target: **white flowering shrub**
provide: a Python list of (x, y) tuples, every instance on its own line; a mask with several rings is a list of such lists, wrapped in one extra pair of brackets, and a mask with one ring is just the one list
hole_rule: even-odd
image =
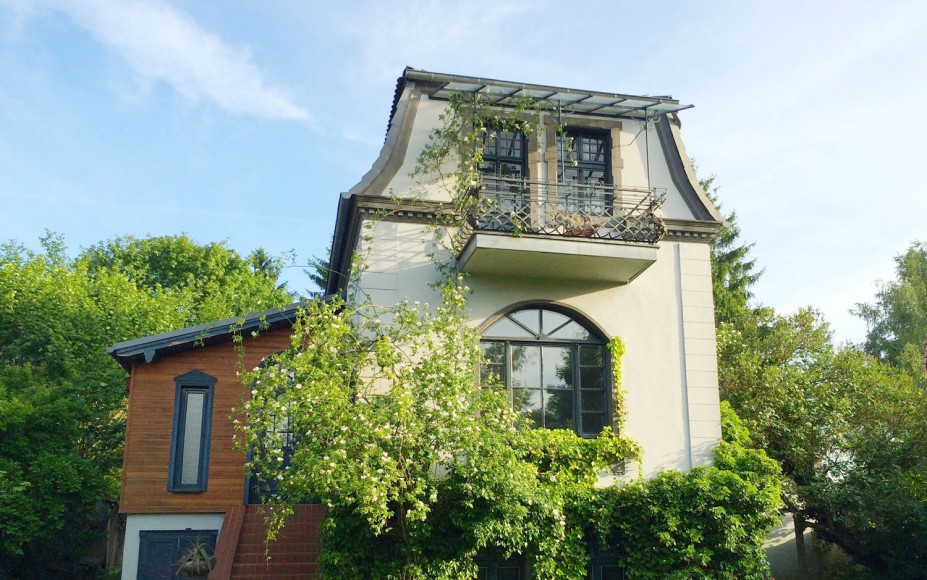
[(549, 561), (548, 569), (581, 569), (585, 553), (581, 546), (565, 557), (564, 543), (569, 537), (563, 504), (570, 489), (594, 486), (598, 469), (636, 455), (636, 445), (606, 429), (598, 439), (581, 439), (571, 432), (533, 430), (510, 407), (505, 390), (478, 385), (479, 339), (465, 324), (465, 288), (453, 278), (443, 286), (443, 304), (437, 307), (404, 303), (390, 309), (352, 308), (338, 301), (310, 303), (298, 318), (289, 350), (272, 357), (243, 378), (251, 388), (239, 420), (240, 438), (251, 452), (248, 470), (271, 491), (271, 540), (291, 513), (294, 504), (321, 500), (329, 509), (323, 544), (325, 571), (331, 577), (465, 577), (476, 573), (473, 557), (488, 547), (505, 554), (524, 552), (529, 545), (540, 562)]

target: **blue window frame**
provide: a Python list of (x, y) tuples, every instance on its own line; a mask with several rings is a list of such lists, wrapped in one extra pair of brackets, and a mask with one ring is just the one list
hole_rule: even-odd
[(206, 492), (208, 471), (213, 395), (216, 378), (199, 371), (195, 370), (175, 377), (175, 397), (168, 482), (168, 492)]

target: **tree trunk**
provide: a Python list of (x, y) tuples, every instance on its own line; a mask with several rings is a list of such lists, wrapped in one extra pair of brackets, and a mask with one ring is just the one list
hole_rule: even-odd
[(119, 513), (119, 507), (118, 502), (108, 502), (109, 506), (109, 515), (107, 520), (106, 535), (106, 547), (104, 563), (104, 568), (109, 569), (120, 564), (122, 555), (125, 531), (125, 523)]
[(806, 579), (810, 577), (807, 564), (806, 549), (804, 538), (804, 532), (806, 528), (805, 522), (803, 517), (797, 514), (793, 513), (793, 517), (797, 563), (799, 576)]

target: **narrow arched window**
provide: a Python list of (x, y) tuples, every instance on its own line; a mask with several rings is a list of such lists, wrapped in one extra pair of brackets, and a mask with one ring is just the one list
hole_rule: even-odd
[(482, 332), (481, 341), (483, 356), (481, 376), (484, 385), (504, 386), (508, 390), (513, 407), (525, 415), (538, 427), (553, 429), (569, 429), (584, 437), (595, 437), (609, 423), (610, 395), (607, 352), (604, 338), (577, 315), (566, 310), (534, 306), (517, 309), (506, 314)]

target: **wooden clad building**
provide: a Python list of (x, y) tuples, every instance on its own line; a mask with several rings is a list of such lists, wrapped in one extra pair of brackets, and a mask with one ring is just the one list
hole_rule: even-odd
[[(234, 410), (246, 401), (250, 392), (238, 377), (239, 369), (252, 369), (268, 355), (285, 350), (290, 344), (291, 329), (299, 304), (117, 344), (108, 350), (130, 374), (127, 383), (129, 402), (119, 511), (127, 515), (125, 547), (123, 557), (123, 579), (175, 578), (178, 558), (197, 540), (212, 546), (217, 564), (210, 578), (273, 578), (304, 577), (315, 574), (319, 525), (324, 512), (320, 506), (302, 506), (271, 552), (269, 561), (264, 555), (264, 522), (256, 506), (249, 501), (245, 467), (246, 453), (234, 445)], [(234, 339), (236, 335), (243, 337), (239, 349)]]

